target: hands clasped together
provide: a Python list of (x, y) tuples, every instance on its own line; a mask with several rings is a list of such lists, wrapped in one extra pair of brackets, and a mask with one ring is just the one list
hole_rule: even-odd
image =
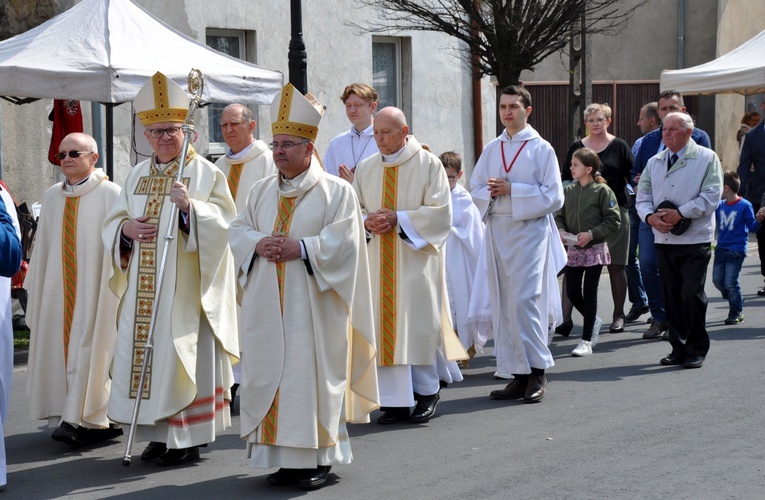
[(511, 192), (511, 183), (505, 179), (493, 178), (488, 179), (488, 186), (491, 198), (496, 198), (503, 195), (509, 195)]
[(377, 235), (387, 233), (396, 229), (397, 223), (397, 213), (389, 209), (384, 208), (372, 213), (368, 214), (364, 224), (365, 229), (370, 232)]
[(277, 263), (301, 258), (301, 249), (299, 241), (285, 236), (267, 236), (259, 241), (256, 246), (256, 253), (260, 256), (267, 259), (268, 262)]

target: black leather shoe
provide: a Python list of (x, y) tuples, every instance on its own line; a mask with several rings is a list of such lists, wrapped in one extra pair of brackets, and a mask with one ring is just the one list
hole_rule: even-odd
[(283, 485), (296, 485), (298, 482), (301, 470), (297, 469), (280, 468), (278, 471), (267, 476), (267, 480), (269, 484), (282, 486)]
[(683, 368), (700, 368), (706, 358), (702, 356), (688, 356), (683, 364)]
[(765, 296), (765, 286), (757, 291), (757, 295), (760, 296)]
[(436, 408), (440, 400), (439, 392), (431, 396), (420, 396), (416, 406), (409, 418), (409, 421), (413, 423), (424, 423), (430, 420), (435, 414)]
[(672, 365), (681, 365), (685, 363), (685, 358), (679, 355), (674, 353), (670, 353), (670, 354), (666, 356), (660, 360), (660, 364), (669, 366)]
[(515, 378), (508, 384), (507, 384), (505, 388), (491, 391), (490, 396), (493, 399), (519, 399), (525, 396), (528, 380), (523, 382)]
[(569, 320), (565, 321), (559, 325), (555, 329), (555, 333), (563, 336), (568, 337), (573, 329), (574, 325), (573, 321), (569, 319)]
[(66, 422), (62, 422), (59, 428), (54, 430), (51, 436), (53, 440), (66, 443), (68, 445), (74, 447), (79, 447), (83, 445), (84, 441), (83, 437), (86, 430), (79, 427), (77, 428)]
[(310, 490), (318, 489), (326, 483), (331, 466), (319, 466), (318, 468), (305, 471), (298, 480), (297, 486), (301, 489)]
[(160, 457), (158, 464), (170, 466), (179, 465), (198, 460), (200, 459), (199, 448), (196, 446), (180, 449), (170, 449)]
[(396, 423), (408, 420), (410, 413), (409, 408), (405, 407), (387, 407), (386, 410), (382, 416), (378, 417), (377, 423), (381, 425), (387, 425)]
[(165, 454), (168, 451), (165, 443), (157, 442), (150, 442), (141, 455), (141, 461), (151, 461), (159, 458)]
[(535, 403), (541, 401), (545, 395), (546, 385), (546, 377), (543, 375), (538, 375), (530, 374), (529, 380), (523, 400), (526, 403)]
[(627, 314), (624, 319), (626, 323), (630, 323), (635, 322), (643, 315), (649, 313), (650, 309), (647, 305), (646, 306), (638, 307), (633, 306)]
[(111, 440), (123, 435), (123, 431), (121, 427), (116, 427), (112, 424), (109, 428), (103, 429), (88, 429), (86, 434), (84, 436), (87, 442), (93, 443), (102, 441)]

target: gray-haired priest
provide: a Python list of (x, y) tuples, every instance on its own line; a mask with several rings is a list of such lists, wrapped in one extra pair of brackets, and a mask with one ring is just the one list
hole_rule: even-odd
[(230, 227), (230, 237), (242, 293), (242, 378), (240, 387), (241, 435), (253, 448), (252, 465), (257, 468), (281, 468), (267, 477), (270, 483), (314, 489), (324, 485), (332, 465), (351, 463), (352, 455), (345, 422), (369, 422), (369, 415), (378, 405), (371, 290), (361, 210), (350, 183), (325, 172), (312, 157), (321, 114), (309, 100), (288, 83), (276, 97), (271, 107), (274, 160), (279, 173), (254, 184), (245, 207)]
[[(175, 465), (197, 460), (199, 456), (198, 446), (214, 441), (216, 434), (230, 425), (230, 388), (233, 384), (232, 363), (237, 360), (239, 352), (236, 322), (236, 305), (233, 260), (227, 244), (227, 230), (236, 213), (225, 177), (218, 168), (201, 157), (189, 146), (181, 183), (176, 181), (184, 138), (181, 128), (188, 110), (189, 98), (178, 85), (161, 73), (156, 73), (136, 96), (134, 107), (145, 129), (145, 135), (154, 151), (152, 158), (135, 166), (126, 179), (121, 195), (104, 223), (103, 239), (112, 256), (111, 288), (121, 299), (111, 393), (108, 416), (117, 422), (130, 423), (139, 385), (140, 374), (153, 307), (157, 307), (153, 336), (154, 345), (137, 422), (136, 441), (151, 441), (140, 457), (144, 461), (159, 460), (163, 465)], [(160, 296), (155, 293), (171, 213), (179, 209), (165, 266)]]

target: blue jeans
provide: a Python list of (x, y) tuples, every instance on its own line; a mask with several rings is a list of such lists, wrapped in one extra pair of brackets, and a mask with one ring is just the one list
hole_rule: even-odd
[(628, 297), (630, 302), (634, 308), (641, 308), (649, 304), (643, 283), (639, 264), (637, 260), (640, 220), (634, 206), (629, 208), (630, 230), (628, 257), (627, 265), (624, 267), (627, 276), (628, 292)]
[(662, 285), (659, 273), (658, 258), (651, 226), (641, 220), (639, 230), (639, 261), (641, 274), (643, 282), (648, 298), (648, 305), (654, 321), (662, 322), (666, 322), (666, 314), (662, 294)]
[(731, 315), (738, 315), (743, 311), (744, 301), (741, 292), (739, 277), (746, 254), (742, 252), (719, 248), (716, 248), (713, 266), (713, 284), (721, 293), (723, 298), (729, 301)]

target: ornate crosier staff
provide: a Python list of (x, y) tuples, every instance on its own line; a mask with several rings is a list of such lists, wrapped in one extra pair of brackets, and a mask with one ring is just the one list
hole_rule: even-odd
[[(143, 357), (138, 389), (134, 406), (125, 454), (122, 462), (122, 466), (131, 466), (131, 450), (136, 429), (138, 416), (140, 409), (149, 361), (153, 350), (153, 338), (156, 315), (158, 311), (166, 261), (176, 224), (177, 210), (172, 210), (164, 239), (164, 247), (155, 289), (155, 297)], [(200, 70), (192, 69), (188, 76), (188, 90), (193, 94), (185, 121), (181, 128), (184, 134), (184, 139), (181, 151), (181, 156), (176, 181), (181, 183), (187, 156), (187, 152), (191, 136), (194, 132), (193, 116), (200, 104), (204, 85), (203, 76)]]

